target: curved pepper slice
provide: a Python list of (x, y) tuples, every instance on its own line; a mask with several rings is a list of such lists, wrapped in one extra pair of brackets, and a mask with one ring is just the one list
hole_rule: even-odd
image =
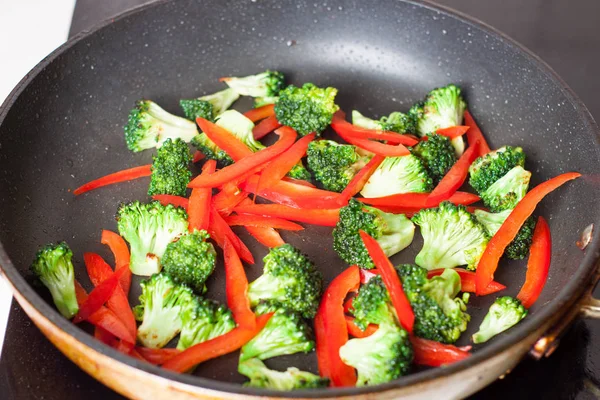
[(438, 367), (451, 364), (465, 359), (471, 356), (470, 350), (472, 346), (459, 347), (434, 341), (416, 337), (411, 335), (410, 339), (413, 346), (414, 358), (414, 364), (423, 365), (433, 367)]
[(538, 220), (534, 231), (527, 268), (526, 278), (525, 282), (517, 296), (525, 308), (530, 308), (538, 298), (544, 287), (548, 276), (551, 259), (552, 250), (550, 229), (545, 219), (540, 216)]
[[(476, 272), (470, 271), (460, 268), (453, 268), (459, 275), (461, 279), (461, 291), (464, 292), (475, 293), (476, 289)], [(502, 290), (506, 289), (506, 286), (496, 281), (492, 281), (487, 287), (483, 293), (483, 295), (487, 295), (495, 293)], [(440, 275), (446, 270), (442, 268), (429, 271), (427, 276), (429, 278)]]
[(92, 190), (105, 186), (117, 183), (128, 181), (142, 177), (146, 177), (151, 175), (151, 164), (149, 164), (124, 170), (110, 174), (87, 183), (72, 191), (74, 195), (79, 195)]
[(258, 140), (262, 138), (271, 132), (283, 126), (278, 121), (275, 116), (270, 116), (259, 122), (253, 129), (253, 135), (256, 140)]
[(230, 227), (214, 207), (210, 207), (210, 222), (208, 232), (212, 239), (223, 249), (225, 245), (225, 239), (229, 240), (235, 249), (238, 255), (245, 261), (251, 264), (255, 262), (252, 254), (240, 238), (232, 231)]
[(245, 116), (253, 122), (257, 122), (258, 121), (275, 115), (274, 104), (268, 104), (263, 106), (252, 109), (244, 113), (244, 117)]
[(471, 145), (478, 141), (479, 143), (478, 153), (478, 157), (486, 154), (490, 152), (491, 150), (480, 129), (473, 118), (469, 111), (465, 110), (464, 114), (464, 118), (465, 124), (470, 128), (467, 132), (467, 140), (470, 146)]
[[(114, 256), (115, 262), (115, 270), (125, 265), (128, 265), (130, 261), (130, 252), (124, 239), (117, 233), (107, 230), (102, 230), (101, 243), (109, 246), (110, 249)], [(124, 293), (128, 295), (130, 288), (132, 275), (131, 271), (126, 272), (121, 276), (120, 285)]]
[(154, 365), (161, 365), (182, 352), (180, 350), (173, 348), (162, 348), (158, 349), (136, 346), (135, 349), (144, 359), (146, 361)]
[[(436, 131), (437, 134), (448, 137), (448, 138), (453, 139), (457, 137), (461, 136), (467, 132), (471, 128), (468, 126), (462, 126), (458, 125), (460, 126), (454, 126), (446, 128), (441, 128), (437, 130)], [(423, 136), (422, 140), (427, 140), (427, 136)]]
[(124, 266), (113, 273), (110, 277), (94, 288), (80, 307), (78, 312), (73, 319), (73, 323), (78, 323), (87, 319), (104, 305), (119, 285), (119, 277), (130, 267)]
[(223, 251), (224, 255), (224, 259), (226, 280), (226, 289), (227, 303), (232, 312), (234, 319), (239, 327), (253, 329), (256, 323), (256, 319), (254, 314), (251, 309), (250, 302), (247, 296), (248, 286), (248, 282), (244, 268), (235, 249), (229, 239), (225, 238)]
[(225, 221), (231, 226), (238, 226), (271, 228), (295, 231), (303, 230), (304, 228), (300, 225), (282, 218), (260, 216), (248, 214), (239, 214), (225, 217)]
[(183, 208), (187, 210), (189, 203), (189, 199), (181, 196), (171, 195), (160, 194), (158, 195), (153, 195), (151, 199), (158, 201), (163, 205), (167, 205), (170, 204), (174, 206)]
[(375, 155), (352, 179), (343, 191), (342, 191), (337, 200), (337, 203), (342, 206), (345, 206), (352, 197), (362, 190), (362, 189), (366, 183), (385, 158), (384, 156), (379, 155)]
[[(191, 193), (187, 209), (188, 215), (189, 229), (190, 233), (196, 230), (207, 230), (209, 225), (210, 208), (212, 195), (212, 189), (205, 187), (203, 188), (194, 188)], [(208, 176), (214, 173), (216, 168), (216, 160), (209, 160), (203, 165), (201, 177)]]
[(258, 187), (270, 187), (279, 182), (305, 155), (310, 142), (314, 139), (316, 135), (314, 132), (303, 137), (278, 156), (271, 161), (265, 170), (261, 173)]
[[(419, 210), (426, 207), (427, 200), (429, 196), (429, 193), (403, 193), (376, 198), (359, 198), (358, 200), (366, 204), (376, 206), (403, 207), (409, 209)], [(480, 200), (480, 197), (472, 193), (457, 191), (447, 200), (457, 205), (470, 205)], [(433, 207), (437, 207), (440, 203), (430, 206)]]
[(285, 242), (280, 235), (274, 228), (268, 227), (249, 226), (245, 226), (245, 229), (260, 243), (269, 248), (273, 248), (285, 244)]
[(236, 162), (255, 153), (237, 137), (226, 129), (203, 118), (197, 118), (196, 121), (200, 128), (208, 137), (212, 141), (220, 148), (223, 150)]
[(246, 205), (240, 205), (234, 209), (236, 212), (241, 213), (267, 216), (268, 217), (277, 217), (295, 221), (324, 226), (335, 226), (339, 218), (339, 208), (333, 209), (301, 209), (279, 204), (250, 204)]

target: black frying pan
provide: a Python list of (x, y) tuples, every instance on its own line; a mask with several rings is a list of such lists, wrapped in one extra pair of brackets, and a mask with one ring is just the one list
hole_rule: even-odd
[[(60, 317), (50, 304), (46, 290), (32, 289), (28, 266), (39, 245), (64, 238), (74, 248), (78, 279), (89, 286), (81, 261), (84, 250), (110, 256), (99, 242), (100, 229), (116, 229), (114, 215), (119, 202), (146, 198), (147, 182), (142, 180), (99, 190), (75, 199), (68, 190), (106, 173), (150, 162), (152, 151), (132, 155), (125, 147), (121, 130), (128, 112), (138, 98), (151, 98), (173, 113), (179, 113), (178, 100), (213, 92), (222, 87), (215, 79), (221, 76), (250, 74), (269, 68), (284, 71), (293, 83), (311, 82), (339, 87), (338, 103), (345, 110), (357, 109), (380, 115), (396, 110), (405, 110), (431, 88), (453, 82), (460, 85), (492, 148), (507, 144), (523, 146), (528, 155), (528, 169), (533, 170), (532, 186), (565, 171), (577, 170), (587, 176), (552, 194), (536, 211), (548, 219), (553, 233), (553, 258), (550, 278), (544, 292), (525, 321), (485, 346), (476, 347), (472, 359), (447, 368), (422, 371), (380, 387), (310, 392), (315, 395), (359, 394), (414, 384), (462, 370), (509, 349), (575, 301), (594, 270), (599, 248), (597, 233), (585, 253), (574, 246), (581, 230), (590, 223), (600, 221), (598, 174), (599, 151), (597, 126), (583, 105), (550, 68), (526, 50), (490, 28), (459, 15), (421, 3), (386, 0), (372, 4), (356, 1), (329, 1), (325, 4), (293, 1), (215, 1), (198, 3), (185, 0), (155, 3), (130, 12), (88, 34), (81, 34), (40, 63), (16, 88), (0, 110), (0, 265), (18, 292), (52, 322), (83, 343), (122, 362), (171, 379), (216, 390), (250, 394), (265, 393), (237, 385), (245, 380), (235, 373), (237, 354), (232, 354), (199, 366), (194, 376), (178, 376), (130, 359), (103, 345)], [(330, 229), (311, 226), (299, 234), (283, 232), (284, 239), (300, 248), (316, 261), (329, 281), (345, 267), (331, 249)], [(495, 278), (510, 287), (506, 294), (516, 294), (524, 278), (525, 262), (505, 263)], [(466, 344), (494, 298), (473, 298), (469, 308), (473, 320), (459, 344)], [(280, 357), (269, 364), (279, 369), (291, 365), (316, 372), (315, 355)], [(224, 301), (222, 268), (209, 281), (210, 295)], [(411, 262), (421, 245), (417, 239), (410, 249), (393, 258), (394, 262)], [(243, 240), (249, 244), (258, 261), (267, 251), (239, 230)], [(261, 274), (261, 262), (246, 269), (251, 280)], [(249, 107), (249, 103), (238, 102), (236, 108)], [(132, 291), (132, 302), (140, 292)]]

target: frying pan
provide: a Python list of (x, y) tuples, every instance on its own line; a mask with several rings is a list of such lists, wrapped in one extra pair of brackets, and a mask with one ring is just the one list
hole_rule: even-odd
[[(65, 355), (106, 385), (127, 396), (137, 398), (174, 399), (259, 396), (381, 398), (432, 396), (439, 399), (467, 396), (510, 370), (529, 351), (538, 358), (551, 352), (561, 331), (580, 313), (598, 317), (598, 303), (588, 295), (598, 278), (597, 263), (600, 256), (600, 240), (596, 229), (585, 252), (574, 245), (588, 224), (600, 222), (600, 209), (595, 201), (600, 191), (598, 128), (583, 104), (548, 66), (521, 46), (491, 28), (458, 13), (422, 2), (387, 0), (374, 3), (330, 0), (325, 3), (265, 0), (259, 1), (162, 1), (137, 8), (77, 36), (46, 58), (21, 81), (0, 109), (0, 265), (22, 307), (44, 333)], [(524, 147), (535, 185), (559, 173), (575, 170), (586, 175), (549, 196), (535, 212), (549, 220), (553, 235), (553, 256), (550, 277), (542, 295), (524, 322), (485, 345), (476, 347), (472, 358), (445, 368), (419, 370), (396, 381), (374, 387), (319, 390), (282, 393), (242, 387), (243, 378), (236, 373), (237, 353), (200, 365), (193, 375), (178, 375), (129, 358), (104, 345), (56, 313), (46, 291), (36, 286), (27, 267), (39, 245), (65, 239), (74, 250), (77, 278), (90, 288), (82, 263), (82, 252), (91, 250), (110, 257), (99, 241), (100, 229), (116, 229), (114, 214), (120, 202), (146, 198), (147, 180), (102, 189), (75, 199), (69, 191), (82, 183), (109, 172), (150, 162), (152, 151), (132, 155), (123, 144), (122, 127), (135, 100), (149, 97), (176, 114), (179, 100), (219, 90), (218, 76), (253, 74), (267, 68), (281, 70), (295, 83), (309, 82), (340, 88), (339, 103), (343, 110), (357, 109), (380, 115), (407, 108), (432, 88), (453, 82), (462, 86), (467, 100), (493, 148), (508, 144)], [(330, 229), (310, 226), (300, 234), (284, 234), (284, 239), (303, 250), (319, 265), (328, 282), (345, 267), (331, 250)], [(524, 279), (525, 262), (504, 263), (495, 278), (509, 287), (506, 294), (515, 295)], [(469, 309), (473, 321), (459, 344), (466, 344), (494, 298), (472, 298)], [(277, 369), (291, 365), (316, 372), (315, 354), (274, 359), (269, 365)], [(210, 296), (224, 301), (222, 267), (208, 282)], [(412, 261), (420, 246), (418, 242), (392, 260), (396, 263)], [(239, 231), (259, 261), (267, 252)], [(261, 274), (261, 261), (246, 268), (250, 280)], [(140, 293), (132, 290), (132, 302)]]

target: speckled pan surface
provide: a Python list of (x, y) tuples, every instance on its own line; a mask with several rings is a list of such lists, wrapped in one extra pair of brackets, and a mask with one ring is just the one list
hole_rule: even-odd
[[(468, 104), (494, 148), (505, 144), (522, 145), (528, 155), (528, 168), (533, 171), (533, 185), (564, 171), (576, 170), (588, 175), (549, 197), (536, 212), (548, 218), (553, 234), (553, 261), (549, 284), (528, 318), (516, 328), (477, 350), (469, 362), (441, 370), (422, 371), (381, 387), (327, 392), (352, 394), (414, 383), (452, 372), (491, 356), (515, 343), (571, 299), (589, 275), (598, 256), (598, 233), (585, 253), (575, 246), (580, 230), (590, 223), (600, 221), (598, 164), (600, 158), (597, 127), (583, 106), (547, 67), (507, 39), (476, 23), (427, 5), (389, 0), (372, 4), (356, 1), (299, 2), (295, 1), (226, 1), (194, 2), (181, 0), (154, 4), (129, 13), (89, 35), (80, 36), (41, 63), (15, 91), (0, 110), (0, 264), (20, 292), (53, 321), (80, 340), (124, 362), (172, 379), (220, 390), (254, 394), (263, 393), (236, 385), (244, 379), (235, 372), (237, 354), (229, 355), (200, 366), (194, 376), (178, 376), (135, 362), (100, 344), (64, 320), (48, 305), (46, 292), (32, 288), (28, 266), (39, 244), (66, 239), (74, 250), (79, 279), (87, 284), (81, 257), (85, 250), (110, 256), (99, 242), (101, 228), (116, 229), (114, 214), (119, 202), (146, 198), (147, 182), (142, 180), (97, 191), (75, 199), (68, 190), (105, 173), (150, 162), (152, 153), (131, 154), (124, 145), (121, 128), (135, 99), (151, 98), (172, 112), (179, 113), (178, 100), (216, 91), (221, 87), (215, 78), (225, 75), (244, 75), (269, 68), (283, 70), (295, 84), (307, 81), (340, 88), (339, 103), (346, 110), (356, 108), (375, 115), (406, 109), (431, 88), (454, 81), (464, 89)], [(301, 248), (319, 264), (328, 281), (345, 267), (331, 250), (330, 229), (310, 227), (299, 234), (283, 232), (284, 239)], [(510, 286), (509, 294), (516, 293), (524, 277), (524, 262), (505, 265), (496, 278)], [(269, 365), (280, 368), (290, 364), (315, 371), (314, 355), (280, 358)], [(469, 332), (475, 331), (492, 298), (473, 299), (470, 310), (473, 316)], [(210, 295), (222, 300), (224, 284), (221, 267), (209, 283)], [(393, 261), (411, 261), (421, 245), (418, 241)], [(266, 252), (251, 239), (243, 236), (259, 261)], [(250, 280), (261, 274), (261, 262), (247, 268)]]

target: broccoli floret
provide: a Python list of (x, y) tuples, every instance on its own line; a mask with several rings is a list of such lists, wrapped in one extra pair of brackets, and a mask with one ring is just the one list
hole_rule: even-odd
[(64, 317), (69, 319), (76, 315), (79, 310), (75, 292), (74, 275), (74, 268), (71, 260), (73, 255), (72, 251), (64, 241), (57, 244), (49, 244), (38, 250), (35, 259), (31, 265), (31, 270), (40, 281), (47, 287), (51, 294), (55, 305), (59, 311)]
[(297, 164), (293, 166), (291, 170), (287, 173), (287, 176), (294, 179), (310, 181), (312, 177), (310, 173), (306, 168), (303, 163), (301, 159)]
[(322, 184), (324, 188), (331, 191), (342, 192), (351, 180), (372, 158), (373, 154), (351, 145), (343, 145), (333, 141), (323, 140), (312, 141), (309, 145), (307, 151), (307, 163), (309, 168), (315, 176), (316, 180)]
[(369, 324), (396, 324), (396, 319), (395, 315), (388, 292), (380, 276), (376, 276), (371, 278), (368, 282), (360, 287), (357, 295), (352, 301), (352, 313), (355, 317), (355, 323), (363, 332)]
[(184, 350), (196, 344), (206, 341), (224, 334), (232, 330), (236, 325), (231, 312), (227, 307), (213, 300), (208, 299), (198, 298), (194, 303), (192, 307), (186, 307), (181, 314), (182, 327), (177, 349)]
[(185, 286), (176, 284), (168, 275), (161, 273), (154, 275), (148, 279), (141, 282), (142, 293), (139, 298), (140, 304), (134, 308), (137, 317), (141, 317), (142, 323), (138, 329), (137, 338), (145, 347), (154, 348), (162, 348), (182, 330), (182, 315), (189, 309), (196, 306), (197, 301), (191, 289)]
[[(461, 95), (461, 90), (455, 84), (450, 85), (432, 90), (428, 94), (423, 101), (414, 105), (409, 112), (409, 114), (413, 120), (416, 128), (416, 133), (420, 136), (428, 135), (435, 132), (440, 129), (461, 125), (466, 104)], [(454, 139), (451, 142), (455, 150), (456, 155), (459, 156), (464, 152), (464, 141), (462, 136)]]
[(421, 141), (411, 149), (412, 154), (418, 157), (423, 163), (432, 179), (434, 184), (437, 184), (448, 172), (457, 160), (454, 149), (449, 138), (436, 134), (430, 134), (427, 141)]
[(416, 264), (429, 270), (440, 268), (452, 268), (463, 265), (470, 269), (475, 269), (486, 247), (489, 240), (488, 232), (481, 223), (461, 205), (457, 206), (449, 202), (442, 202), (438, 208), (423, 209), (413, 216), (412, 221), (419, 226), (424, 240), (423, 247), (415, 259)]
[(509, 296), (505, 296), (499, 298), (493, 303), (481, 324), (478, 332), (472, 336), (473, 342), (477, 344), (485, 342), (489, 340), (493, 337), (507, 330), (515, 325), (527, 316), (528, 312), (518, 299), (513, 298)]
[(411, 118), (406, 114), (399, 112), (393, 112), (388, 116), (381, 117), (379, 120), (374, 120), (364, 116), (358, 110), (352, 110), (352, 124), (363, 128), (370, 129), (396, 132), (402, 134), (414, 131), (414, 125)]
[(521, 166), (516, 166), (505, 175), (490, 186), (481, 195), (484, 204), (489, 207), (492, 212), (497, 212), (514, 208), (520, 200), (524, 197), (527, 192), (531, 176), (531, 172), (527, 171)]
[(331, 122), (333, 115), (339, 108), (335, 103), (335, 98), (337, 94), (338, 90), (332, 87), (320, 88), (311, 83), (306, 83), (302, 87), (298, 87), (291, 85), (282, 90), (279, 94), (279, 98), (275, 104), (275, 112), (277, 119), (281, 124), (289, 126), (296, 130), (299, 135), (304, 136), (314, 131), (318, 136), (324, 131)]
[(157, 153), (153, 158), (151, 181), (149, 186), (148, 195), (165, 194), (181, 196), (185, 196), (188, 185), (191, 179), (192, 174), (188, 167), (192, 159), (189, 149), (186, 143), (179, 139), (172, 140), (168, 138), (160, 149), (158, 149)]
[(469, 183), (480, 195), (484, 192), (494, 183), (504, 176), (516, 166), (524, 167), (526, 157), (521, 147), (505, 146), (476, 159), (469, 168)]
[[(532, 242), (533, 234), (536, 224), (536, 219), (531, 215), (525, 222), (511, 243), (509, 244), (505, 250), (504, 255), (513, 260), (524, 259), (527, 255)], [(507, 210), (497, 213), (491, 213), (481, 210), (475, 210), (474, 214), (478, 221), (485, 226), (491, 238), (498, 231), (503, 223), (508, 217), (513, 210)]]
[(163, 255), (168, 244), (188, 231), (187, 214), (184, 209), (170, 205), (163, 206), (158, 201), (145, 204), (136, 201), (121, 206), (117, 215), (119, 233), (129, 242), (131, 250), (130, 267), (132, 274), (150, 276), (160, 271), (160, 259)]
[(229, 88), (224, 90), (211, 94), (200, 97), (199, 100), (205, 101), (211, 103), (213, 107), (213, 119), (229, 109), (234, 102), (239, 99), (239, 95), (234, 89)]
[(253, 75), (242, 77), (228, 77), (221, 80), (240, 95), (244, 96), (259, 97), (273, 97), (278, 95), (280, 91), (284, 88), (285, 82), (283, 73), (276, 71), (268, 71)]
[(206, 289), (205, 282), (215, 269), (216, 253), (212, 244), (206, 241), (210, 237), (206, 231), (203, 230), (197, 231), (183, 236), (178, 240), (168, 244), (161, 261), (165, 273), (169, 275), (177, 283), (187, 285), (198, 293), (203, 293)]
[(426, 169), (424, 163), (417, 157), (413, 155), (408, 155), (399, 157), (386, 157), (384, 160), (374, 172), (361, 190), (361, 195), (367, 198), (382, 197), (395, 194), (406, 193), (419, 193), (430, 192), (433, 188), (433, 181)]
[(355, 264), (366, 269), (373, 269), (374, 265), (359, 234), (359, 230), (363, 230), (370, 235), (379, 243), (385, 254), (389, 257), (399, 252), (410, 245), (414, 237), (415, 225), (402, 214), (387, 213), (373, 207), (366, 205), (352, 198), (347, 206), (341, 208), (339, 221), (333, 231), (333, 248), (341, 258), (349, 264)]
[(314, 349), (315, 343), (312, 337), (312, 332), (308, 325), (299, 314), (280, 307), (269, 320), (264, 328), (251, 340), (242, 347), (240, 355), (240, 362), (253, 358), (257, 358), (263, 360), (274, 357), (293, 354), (300, 352), (307, 353)]
[(126, 144), (131, 151), (138, 152), (147, 149), (160, 147), (169, 138), (174, 139), (179, 138), (188, 144), (198, 133), (196, 124), (186, 119), (170, 114), (152, 101), (148, 100), (141, 100), (136, 103), (136, 107), (130, 111), (127, 124), (124, 128)]
[(252, 307), (257, 306), (260, 301), (269, 301), (276, 302), (283, 307), (301, 314), (308, 319), (314, 317), (319, 301), (322, 289), (322, 276), (320, 272), (310, 260), (297, 249), (288, 244), (284, 244), (270, 250), (263, 260), (264, 264), (263, 274), (257, 279), (249, 284), (248, 295)]
[(195, 121), (198, 117), (203, 118), (213, 122), (216, 116), (214, 110), (213, 104), (207, 101), (198, 99), (180, 99), (180, 105), (183, 110), (185, 117), (190, 120)]
[[(446, 269), (441, 275), (427, 279), (427, 269), (411, 264), (406, 264), (395, 267), (401, 278), (404, 291), (411, 304), (415, 317), (414, 334), (420, 337), (445, 343), (454, 343), (466, 329), (471, 317), (466, 312), (465, 301), (456, 297), (461, 290), (461, 279), (457, 272), (451, 269)], [(464, 299), (468, 300), (467, 295)]]
[(278, 96), (275, 96), (271, 97), (258, 97), (254, 99), (254, 107), (257, 108), (266, 105), (275, 104), (277, 101), (279, 97)]
[(245, 386), (256, 387), (275, 390), (288, 391), (302, 389), (309, 389), (327, 387), (329, 384), (329, 380), (308, 372), (300, 370), (294, 367), (290, 367), (284, 372), (269, 369), (261, 360), (254, 358), (239, 363), (238, 368), (238, 372), (251, 380), (243, 385)]

